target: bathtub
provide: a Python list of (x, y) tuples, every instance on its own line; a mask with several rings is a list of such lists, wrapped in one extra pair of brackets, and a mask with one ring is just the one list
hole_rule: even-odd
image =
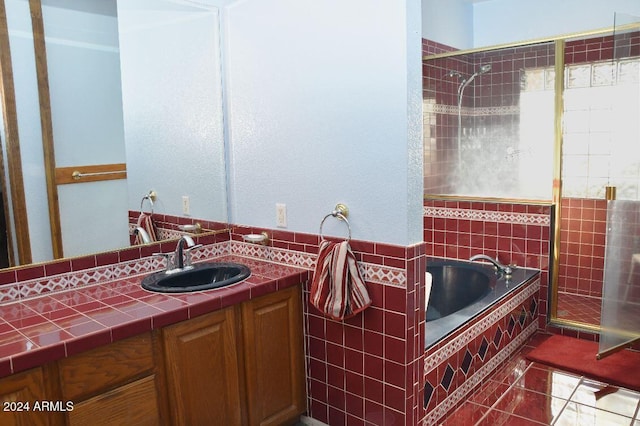
[(439, 342), (464, 325), (493, 306), (536, 276), (540, 271), (526, 268), (515, 268), (512, 274), (508, 279), (496, 273), (494, 266), (488, 263), (435, 258), (428, 258), (427, 263), (427, 270), (432, 276), (432, 284), (426, 310), (425, 339), (425, 350)]

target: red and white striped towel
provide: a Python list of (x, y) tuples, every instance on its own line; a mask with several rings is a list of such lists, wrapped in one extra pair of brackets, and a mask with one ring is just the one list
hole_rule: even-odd
[[(138, 218), (137, 222), (137, 226), (145, 230), (149, 236), (151, 242), (157, 241), (156, 227), (151, 214), (142, 212)], [(141, 236), (136, 233), (135, 244), (138, 245), (144, 243)]]
[(341, 320), (352, 317), (370, 306), (372, 302), (368, 294), (365, 283), (360, 274), (355, 257), (347, 241), (339, 242), (331, 242), (326, 240), (321, 242), (315, 270), (310, 292), (310, 302), (325, 315), (336, 320)]

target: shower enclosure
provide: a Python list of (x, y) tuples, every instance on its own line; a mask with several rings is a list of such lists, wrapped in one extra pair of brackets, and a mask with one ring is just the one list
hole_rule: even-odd
[(531, 45), (437, 57), (425, 62), (423, 105), (425, 116), (424, 126), (425, 164), (424, 182), (425, 194), (442, 194), (459, 196), (519, 198), (523, 196), (529, 199), (550, 199), (553, 175), (552, 164), (540, 159), (553, 157), (553, 121), (554, 101), (553, 92), (547, 93), (539, 90), (554, 85), (553, 74), (544, 75), (544, 67), (553, 69), (555, 43), (540, 43)]
[(612, 114), (616, 119), (612, 145), (618, 155), (610, 163), (610, 169), (615, 169), (618, 173), (609, 172), (607, 200), (607, 226), (604, 274), (604, 283), (601, 310), (601, 326), (598, 357), (603, 357), (640, 339), (640, 123), (640, 44), (640, 33), (637, 26), (640, 22), (640, 18), (616, 13), (614, 31), (614, 56), (612, 62)]
[[(604, 332), (600, 339), (603, 350), (634, 337), (640, 323), (640, 238), (638, 204), (640, 199), (640, 27), (638, 20), (617, 15), (615, 31), (598, 30), (556, 39), (460, 52), (444, 52), (425, 57), (423, 102), (424, 118), (424, 186), (426, 199), (441, 201), (478, 202), (476, 211), (481, 212), (482, 202), (499, 202), (507, 210), (517, 205), (552, 206), (550, 251), (528, 246), (525, 225), (513, 225), (519, 235), (507, 247), (491, 240), (489, 249), (508, 253), (530, 264), (539, 258), (539, 268), (549, 275), (549, 317), (554, 326), (567, 327), (591, 333)], [(454, 230), (460, 238), (445, 241), (465, 250), (479, 246), (476, 234), (497, 235), (496, 230), (481, 227), (471, 231)], [(617, 228), (623, 231), (618, 243), (608, 232)], [(636, 331), (623, 328), (624, 323), (632, 323)], [(617, 192), (617, 200), (606, 200), (613, 192)], [(545, 290), (540, 296), (542, 301), (546, 299)], [(619, 288), (608, 285), (618, 282)], [(619, 264), (609, 262), (618, 258)]]

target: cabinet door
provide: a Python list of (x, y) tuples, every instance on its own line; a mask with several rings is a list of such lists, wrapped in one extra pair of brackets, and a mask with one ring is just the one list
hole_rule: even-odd
[(242, 305), (243, 332), (245, 360), (246, 383), (249, 411), (249, 425), (274, 425), (293, 424), (306, 409), (302, 316), (300, 286), (296, 286), (248, 302)]
[(74, 405), (74, 409), (68, 413), (69, 426), (83, 426), (87, 425), (100, 426), (118, 426), (141, 425), (155, 426), (161, 424), (157, 402), (157, 396), (155, 387), (154, 376), (149, 376), (99, 395)]
[(3, 426), (22, 425), (46, 425), (51, 424), (49, 415), (51, 414), (44, 411), (34, 411), (34, 403), (45, 400), (44, 384), (42, 371), (40, 368), (13, 375), (0, 380), (0, 401), (2, 404), (0, 415), (0, 422)]
[(163, 336), (169, 404), (175, 424), (192, 426), (199, 425), (241, 425), (241, 417), (238, 362), (236, 347), (235, 316), (232, 307), (163, 328)]

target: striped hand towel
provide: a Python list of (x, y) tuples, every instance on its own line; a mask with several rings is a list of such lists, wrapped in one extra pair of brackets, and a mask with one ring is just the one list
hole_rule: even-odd
[(341, 320), (352, 317), (370, 306), (372, 302), (368, 294), (365, 283), (360, 274), (355, 257), (347, 241), (339, 242), (331, 242), (326, 240), (321, 242), (319, 253), (310, 292), (310, 302), (325, 315), (336, 320)]
[[(151, 214), (142, 212), (138, 218), (137, 222), (137, 226), (145, 230), (149, 236), (151, 242), (157, 241), (156, 227)], [(135, 243), (136, 245), (143, 244), (142, 237), (138, 234), (136, 234), (136, 238)]]

